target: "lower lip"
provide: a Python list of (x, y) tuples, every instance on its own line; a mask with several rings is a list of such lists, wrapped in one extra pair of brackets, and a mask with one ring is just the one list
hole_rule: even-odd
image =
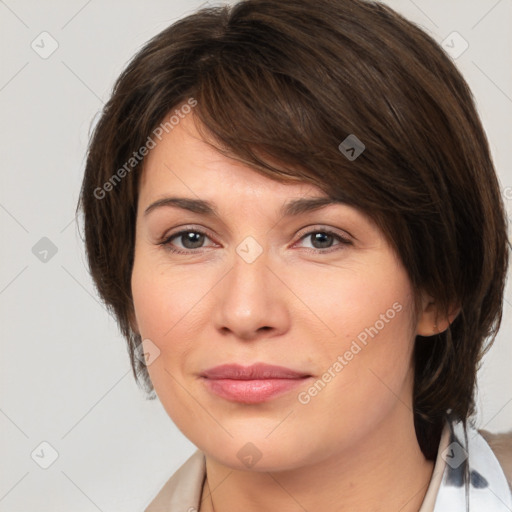
[(219, 379), (203, 379), (208, 389), (215, 394), (225, 399), (232, 401), (249, 404), (261, 403), (277, 397), (290, 391), (296, 388), (305, 382), (309, 378), (288, 379), (281, 379), (277, 378), (273, 379), (251, 380)]

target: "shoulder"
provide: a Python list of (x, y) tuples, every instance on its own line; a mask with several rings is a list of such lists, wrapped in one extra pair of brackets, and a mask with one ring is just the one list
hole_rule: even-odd
[(479, 432), (489, 445), (499, 462), (507, 479), (509, 485), (512, 490), (512, 431), (501, 433), (494, 433), (484, 430), (479, 430)]
[(200, 499), (205, 475), (205, 460), (204, 453), (197, 449), (185, 462), (167, 481), (150, 503), (144, 510), (144, 512), (170, 512), (176, 510), (190, 511), (198, 509)]

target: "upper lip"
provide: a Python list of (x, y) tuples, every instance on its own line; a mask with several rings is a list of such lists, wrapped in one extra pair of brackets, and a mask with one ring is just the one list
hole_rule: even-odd
[(269, 379), (294, 379), (307, 377), (311, 376), (306, 373), (293, 370), (285, 367), (261, 363), (257, 363), (249, 366), (244, 366), (237, 364), (225, 364), (213, 367), (202, 372), (200, 376), (212, 379), (254, 380)]

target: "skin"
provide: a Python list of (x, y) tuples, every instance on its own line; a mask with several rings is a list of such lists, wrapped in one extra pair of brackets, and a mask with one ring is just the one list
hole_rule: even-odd
[[(337, 204), (289, 218), (282, 217), (278, 210), (289, 200), (304, 197), (326, 197), (322, 190), (308, 183), (279, 183), (238, 162), (222, 155), (201, 138), (192, 113), (164, 137), (147, 156), (140, 184), (132, 287), (135, 315), (132, 327), (161, 352), (148, 367), (153, 386), (167, 413), (187, 438), (205, 453), (208, 479), (203, 488), (201, 511), (221, 511), (390, 511), (417, 511), (422, 503), (434, 465), (423, 457), (415, 434), (412, 409), (413, 368), (411, 362), (415, 334), (427, 336), (445, 329), (450, 319), (439, 318), (432, 298), (422, 295), (422, 310), (414, 312), (413, 291), (406, 271), (380, 231), (365, 214), (347, 205)], [(240, 404), (212, 394), (198, 375), (203, 370), (224, 363), (250, 364), (262, 361), (302, 371), (314, 376), (295, 390), (262, 404)], [(298, 400), (298, 392), (307, 391), (350, 347), (352, 342), (397, 302), (402, 308), (326, 385), (306, 405)], [(219, 219), (173, 207), (159, 207), (144, 215), (148, 205), (169, 195), (207, 200), (217, 205)], [(183, 229), (206, 231), (205, 239), (194, 246), (178, 235), (166, 245), (191, 254), (174, 254), (158, 242)], [(235, 251), (248, 236), (255, 238), (263, 252), (250, 264)], [(236, 454), (250, 441), (262, 456), (250, 469)], [(331, 229), (351, 243), (327, 236), (322, 247), (311, 235)]]

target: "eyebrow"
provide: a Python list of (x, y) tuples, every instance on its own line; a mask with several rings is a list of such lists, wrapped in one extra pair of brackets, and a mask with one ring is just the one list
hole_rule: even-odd
[[(220, 217), (218, 211), (212, 203), (206, 200), (178, 197), (166, 197), (154, 202), (147, 207), (144, 212), (145, 216), (155, 209), (165, 207), (173, 207), (182, 209), (211, 217)], [(281, 216), (285, 217), (296, 216), (307, 212), (314, 211), (336, 204), (346, 204), (342, 201), (333, 199), (328, 197), (315, 197), (313, 198), (301, 198), (292, 200), (284, 204), (280, 210)]]

